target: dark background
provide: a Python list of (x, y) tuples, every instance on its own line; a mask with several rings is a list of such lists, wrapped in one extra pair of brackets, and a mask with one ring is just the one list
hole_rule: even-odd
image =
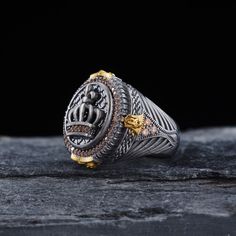
[(52, 135), (61, 134), (64, 112), (70, 99), (77, 88), (90, 74), (102, 69), (113, 72), (148, 96), (176, 120), (183, 130), (196, 127), (207, 126), (230, 126), (236, 124), (235, 91), (233, 80), (235, 80), (235, 21), (233, 13), (228, 12), (234, 5), (230, 2), (208, 4), (197, 1), (188, 1), (187, 4), (180, 4), (178, 8), (158, 9), (153, 6), (136, 3), (132, 6), (122, 5), (115, 2), (105, 8), (101, 5), (97, 6), (90, 1), (88, 6), (80, 6), (69, 4), (24, 4), (20, 3), (1, 6), (1, 37), (0, 41), (1, 61), (0, 76), (1, 80), (0, 101), (1, 106), (0, 121), (0, 135), (12, 135), (16, 136), (35, 135)]

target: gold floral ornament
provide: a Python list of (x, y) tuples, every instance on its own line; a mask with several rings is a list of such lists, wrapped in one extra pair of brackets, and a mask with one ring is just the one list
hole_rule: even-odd
[(96, 162), (95, 164), (93, 157), (91, 156), (84, 157), (78, 156), (72, 153), (71, 155), (71, 159), (79, 164), (85, 164), (87, 168), (96, 168), (97, 164)]
[(105, 79), (109, 79), (107, 80), (111, 79), (114, 74), (110, 72), (107, 72), (103, 70), (100, 70), (99, 72), (91, 74), (89, 79), (94, 79), (98, 77), (103, 77)]
[(128, 128), (132, 131), (134, 135), (139, 135), (141, 132), (144, 126), (144, 116), (143, 114), (139, 115), (132, 115), (130, 114), (126, 116), (123, 121), (124, 122), (124, 126), (127, 128)]

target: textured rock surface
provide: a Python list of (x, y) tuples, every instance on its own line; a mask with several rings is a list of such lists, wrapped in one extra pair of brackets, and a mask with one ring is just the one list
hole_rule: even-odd
[(4, 137), (0, 138), (0, 235), (25, 235), (29, 234), (40, 235), (50, 235), (52, 232), (57, 235), (123, 235), (215, 235), (236, 235), (236, 128), (216, 128), (190, 131), (183, 133), (180, 148), (175, 157), (169, 158), (161, 158), (149, 157), (102, 165), (98, 169), (92, 170), (81, 167), (71, 161), (67, 152), (64, 147), (62, 138), (12, 138)]

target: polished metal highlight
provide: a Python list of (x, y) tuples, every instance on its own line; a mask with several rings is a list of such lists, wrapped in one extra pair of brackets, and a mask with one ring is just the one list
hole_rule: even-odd
[(146, 156), (173, 155), (177, 148), (179, 143), (179, 134), (177, 126), (173, 119), (171, 118), (155, 104), (130, 85), (127, 84), (110, 72), (100, 71), (91, 75), (89, 79), (77, 90), (70, 103), (66, 112), (64, 122), (64, 138), (65, 144), (71, 155), (71, 159), (79, 164), (83, 164), (90, 168), (94, 168), (100, 163), (116, 159)]

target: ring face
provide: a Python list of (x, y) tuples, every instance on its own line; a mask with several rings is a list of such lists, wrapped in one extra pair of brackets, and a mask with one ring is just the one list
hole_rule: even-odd
[(174, 153), (178, 146), (179, 140), (179, 135), (177, 126), (173, 120), (162, 110), (155, 104), (130, 85), (127, 84), (113, 74), (102, 71), (97, 72), (99, 73), (92, 74), (88, 80), (77, 90), (71, 100), (65, 115), (63, 132), (65, 145), (70, 153), (73, 160), (80, 164), (85, 164), (88, 168), (93, 168), (99, 163), (124, 157), (139, 157), (147, 155), (170, 155)]
[(69, 107), (66, 119), (66, 127), (65, 131), (69, 141), (73, 147), (81, 149), (88, 149), (92, 147), (100, 141), (103, 137), (107, 130), (110, 125), (113, 111), (113, 101), (111, 93), (107, 86), (100, 82), (93, 82), (82, 86), (76, 93), (69, 106)]
[(125, 133), (125, 129), (122, 122), (123, 117), (129, 114), (131, 108), (130, 103), (130, 96), (128, 91), (125, 87), (120, 79), (116, 78), (116, 80), (111, 73), (101, 72), (90, 76), (90, 78), (77, 90), (70, 103), (66, 112), (64, 123), (64, 140), (67, 148), (72, 154), (72, 159), (81, 164), (85, 164), (89, 167), (92, 167), (102, 159), (112, 154), (115, 147), (118, 146)]

